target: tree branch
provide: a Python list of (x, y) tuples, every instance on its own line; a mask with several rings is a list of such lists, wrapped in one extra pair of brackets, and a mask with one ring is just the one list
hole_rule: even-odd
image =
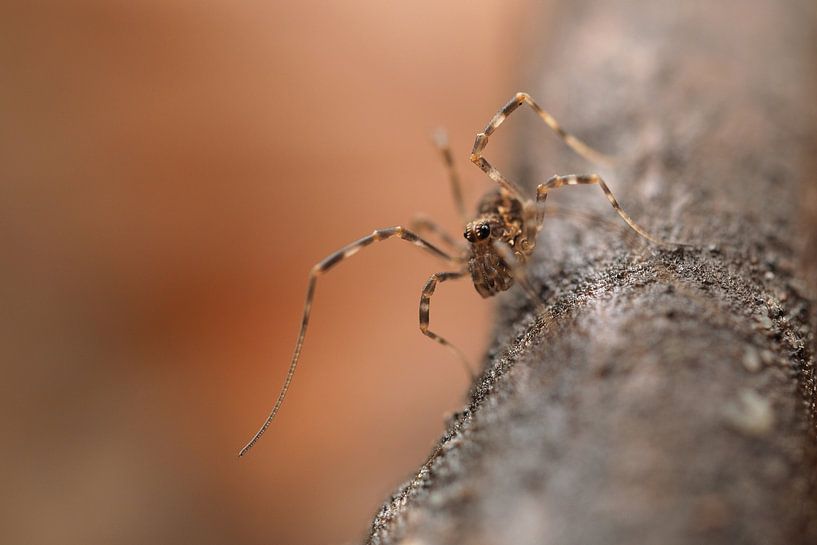
[[(634, 244), (618, 231), (549, 219), (530, 275), (539, 285), (549, 313), (540, 317), (518, 293), (506, 298), (483, 375), (473, 387), (468, 407), (456, 415), (425, 466), (376, 514), (368, 543), (500, 544), (705, 543), (816, 543), (813, 437), (815, 427), (814, 338), (815, 311), (802, 264), (815, 229), (814, 217), (800, 217), (804, 195), (813, 195), (815, 143), (815, 10), (812, 1), (645, 2), (585, 0), (567, 3), (539, 45), (529, 91), (568, 128), (600, 150), (620, 155), (616, 169), (601, 172), (630, 214), (664, 238), (691, 241), (694, 249), (666, 249)], [(543, 151), (544, 129), (531, 115), (516, 149), (518, 178), (533, 186), (565, 167), (588, 173), (593, 167), (569, 159), (557, 144)], [(576, 207), (607, 206), (598, 188), (559, 189)]]

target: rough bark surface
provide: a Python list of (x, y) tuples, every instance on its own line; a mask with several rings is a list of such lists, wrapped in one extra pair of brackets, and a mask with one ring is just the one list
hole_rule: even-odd
[[(546, 544), (817, 543), (814, 477), (815, 382), (813, 378), (815, 315), (806, 263), (814, 249), (815, 116), (815, 6), (813, 1), (642, 2), (586, 0), (566, 3), (530, 55), (539, 53), (528, 90), (570, 130), (620, 159), (615, 168), (601, 171), (628, 212), (661, 237), (692, 242), (692, 248), (655, 248), (622, 236), (622, 230), (549, 219), (529, 273), (539, 284), (548, 313), (540, 315), (517, 293), (505, 299), (484, 373), (473, 387), (468, 406), (455, 417), (426, 464), (387, 502), (374, 519), (368, 544)], [(568, 158), (564, 147), (545, 145), (547, 133), (531, 116), (516, 114), (525, 130), (515, 149), (517, 177), (532, 186), (557, 172), (594, 170), (593, 166)], [(591, 208), (615, 218), (597, 187), (558, 189), (576, 207)], [(494, 138), (514, 133), (503, 125)]]

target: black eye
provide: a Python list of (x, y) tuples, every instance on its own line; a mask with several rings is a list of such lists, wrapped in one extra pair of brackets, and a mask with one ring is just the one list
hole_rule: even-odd
[(472, 243), (476, 241), (476, 240), (473, 233), (470, 229), (466, 229), (464, 233), (464, 235), (465, 239)]
[(490, 227), (486, 224), (480, 224), (476, 229), (476, 235), (479, 240), (484, 240), (490, 236)]

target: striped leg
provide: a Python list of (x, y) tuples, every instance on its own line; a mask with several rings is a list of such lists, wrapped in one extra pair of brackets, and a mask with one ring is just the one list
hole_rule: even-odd
[(449, 176), (453, 197), (460, 217), (464, 224), (468, 222), (459, 176), (455, 166), (453, 156), (448, 141), (447, 133), (444, 130), (440, 129), (434, 133), (434, 140), (435, 144), (441, 153)]
[(546, 183), (538, 185), (537, 192), (537, 202), (543, 205), (547, 197), (548, 191), (564, 186), (577, 185), (597, 185), (601, 188), (612, 207), (627, 224), (632, 229), (642, 237), (658, 245), (673, 244), (683, 245), (681, 243), (664, 241), (652, 235), (633, 220), (622, 208), (602, 178), (596, 174), (589, 175), (578, 175), (556, 176), (552, 177)]
[(419, 311), (419, 326), (422, 333), (430, 338), (447, 347), (457, 354), (464, 366), (466, 370), (473, 380), (475, 376), (471, 367), (463, 352), (444, 338), (429, 330), (430, 299), (435, 291), (437, 284), (449, 280), (461, 278), (467, 274), (464, 270), (457, 272), (443, 272), (433, 274), (428, 280), (423, 289), (420, 300)]
[(375, 242), (397, 237), (410, 242), (436, 256), (449, 261), (454, 260), (451, 256), (426, 241), (413, 232), (402, 227), (397, 226), (384, 229), (375, 230), (372, 234), (362, 238), (344, 247), (322, 260), (311, 269), (308, 278), (308, 284), (301, 326), (289, 368), (283, 386), (269, 415), (260, 429), (240, 451), (238, 456), (242, 456), (249, 451), (265, 432), (277, 414), (283, 402), (292, 380), (299, 360), (309, 320), (318, 276), (328, 271), (340, 262), (356, 253), (361, 249)]
[(465, 250), (465, 246), (448, 234), (444, 229), (431, 219), (421, 214), (417, 214), (410, 223), (410, 229), (422, 237), (426, 233), (430, 233), (438, 237), (450, 248), (461, 252)]
[(532, 252), (536, 245), (536, 239), (538, 234), (541, 229), (544, 219), (544, 211), (540, 205), (530, 200), (523, 201), (523, 224), (525, 227), (525, 237), (521, 242), (521, 249), (528, 254)]
[(477, 134), (470, 159), (493, 180), (505, 188), (518, 196), (522, 195), (521, 189), (514, 183), (506, 178), (483, 157), (482, 153), (486, 146), (491, 135), (505, 120), (508, 116), (523, 104), (528, 104), (541, 119), (572, 149), (578, 154), (592, 162), (604, 165), (612, 164), (612, 159), (592, 148), (574, 136), (566, 132), (551, 115), (541, 108), (527, 93), (519, 92), (504, 106), (497, 112), (482, 132)]

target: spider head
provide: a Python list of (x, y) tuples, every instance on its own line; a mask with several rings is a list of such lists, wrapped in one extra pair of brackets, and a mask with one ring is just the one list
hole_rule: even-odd
[(473, 244), (489, 241), (496, 232), (499, 226), (498, 222), (493, 221), (488, 218), (481, 218), (469, 223), (466, 227), (464, 233), (464, 238), (469, 242)]

